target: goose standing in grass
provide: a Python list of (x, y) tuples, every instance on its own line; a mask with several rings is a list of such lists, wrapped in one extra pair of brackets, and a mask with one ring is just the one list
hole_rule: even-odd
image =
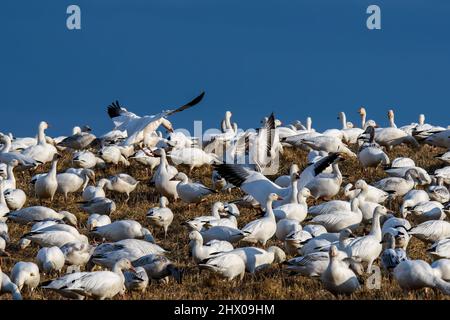
[[(74, 268), (79, 269), (87, 264), (91, 256), (93, 249), (89, 244), (81, 241), (77, 241), (75, 242), (71, 242), (67, 243), (60, 247), (61, 250), (64, 255), (65, 260), (65, 264), (69, 265), (73, 270)], [(68, 268), (67, 272), (69, 272), (69, 266)]]
[(115, 264), (111, 271), (80, 272), (70, 274), (44, 284), (42, 288), (54, 291), (64, 296), (71, 298), (74, 296), (79, 295), (100, 300), (111, 299), (118, 294), (122, 294), (125, 293), (125, 279), (123, 274), (123, 270), (134, 270), (129, 259), (121, 259), (115, 263)]
[(418, 173), (416, 169), (412, 168), (407, 171), (405, 178), (393, 177), (385, 178), (375, 183), (374, 186), (387, 192), (392, 193), (399, 197), (403, 196), (415, 187), (417, 183)]
[(389, 274), (393, 272), (394, 268), (403, 261), (408, 260), (407, 256), (406, 251), (400, 248), (396, 248), (395, 240), (394, 236), (390, 233), (385, 233), (383, 237), (382, 242), (384, 249), (380, 257), (381, 261), (381, 265), (385, 271), (389, 273)]
[(26, 202), (27, 201), (27, 197), (24, 191), (20, 189), (6, 189), (4, 193), (5, 199), (9, 209), (13, 211), (22, 209)]
[(208, 259), (214, 254), (230, 251), (234, 249), (232, 244), (227, 241), (216, 240), (212, 240), (204, 244), (203, 238), (199, 231), (191, 231), (189, 234), (189, 238), (190, 240), (189, 245), (190, 249), (194, 262), (198, 263), (204, 260)]
[(364, 168), (372, 167), (376, 167), (381, 164), (382, 166), (386, 166), (390, 164), (389, 158), (386, 154), (381, 148), (375, 141), (375, 130), (372, 126), (368, 126), (364, 133), (365, 134), (369, 134), (368, 142), (363, 143), (359, 148), (358, 157), (359, 161)]
[(38, 137), (37, 144), (30, 147), (22, 151), (22, 154), (26, 156), (35, 160), (36, 161), (44, 164), (53, 161), (55, 154), (57, 154), (57, 149), (53, 145), (48, 143), (45, 136), (45, 130), (50, 126), (45, 122), (40, 122), (38, 130)]
[(266, 250), (260, 248), (252, 247), (247, 247), (237, 248), (223, 254), (235, 254), (239, 256), (244, 262), (246, 271), (253, 274), (263, 269), (269, 267), (273, 263), (281, 263), (285, 261), (286, 257), (285, 253), (279, 248), (275, 246), (271, 246)]
[(450, 237), (450, 223), (446, 221), (440, 220), (431, 220), (422, 223), (416, 226), (409, 230), (409, 234), (417, 238), (422, 241), (434, 243), (435, 242)]
[(192, 173), (193, 168), (198, 168), (204, 165), (209, 165), (215, 163), (219, 163), (218, 157), (214, 154), (210, 153), (207, 153), (201, 149), (197, 148), (182, 148), (180, 149), (174, 149), (167, 155), (172, 161), (175, 165), (185, 164), (189, 166), (189, 173)]
[(450, 284), (436, 275), (432, 267), (426, 262), (422, 260), (407, 260), (400, 263), (393, 271), (393, 276), (403, 290), (406, 291), (416, 290), (424, 288), (436, 288), (446, 295), (450, 295)]
[(88, 213), (92, 214), (95, 213), (103, 215), (110, 215), (114, 212), (116, 211), (116, 205), (114, 201), (110, 199), (103, 197), (97, 197), (88, 201), (84, 201), (80, 202), (80, 205), (82, 209)]
[(218, 191), (209, 188), (200, 183), (195, 183), (189, 182), (189, 179), (187, 175), (179, 171), (172, 180), (178, 180), (179, 182), (176, 187), (177, 193), (181, 200), (189, 204), (193, 203), (197, 204), (206, 200), (203, 198)]
[(167, 238), (167, 232), (168, 228), (172, 222), (174, 217), (173, 213), (171, 209), (166, 206), (170, 203), (165, 196), (160, 197), (159, 207), (152, 208), (147, 212), (146, 216), (150, 223), (151, 224), (163, 228), (164, 232), (164, 237)]
[(88, 238), (84, 235), (79, 233), (77, 229), (71, 226), (63, 224), (56, 224), (49, 226), (40, 228), (34, 231), (30, 231), (22, 236), (21, 239), (27, 239), (37, 244), (42, 247), (50, 247), (55, 246), (60, 247), (68, 243), (80, 241), (78, 242), (88, 243)]
[(57, 166), (59, 157), (60, 158), (58, 154), (55, 154), (50, 171), (46, 174), (41, 176), (36, 180), (35, 185), (35, 193), (37, 198), (42, 202), (43, 200), (50, 199), (51, 203), (58, 188), (57, 171)]
[(362, 197), (367, 201), (373, 202), (381, 204), (385, 202), (388, 198), (390, 194), (380, 189), (373, 186), (367, 184), (367, 182), (362, 179), (359, 179), (355, 184), (354, 188), (359, 191), (355, 197), (360, 195)]
[(405, 218), (411, 209), (421, 202), (426, 202), (430, 200), (428, 194), (423, 190), (417, 190), (413, 189), (407, 193), (403, 196), (403, 201), (400, 207), (400, 212), (403, 218)]
[(450, 238), (446, 238), (437, 241), (431, 245), (431, 247), (427, 249), (427, 253), (431, 255), (433, 259), (450, 259)]
[(9, 276), (2, 272), (1, 267), (0, 265), (0, 294), (2, 294), (6, 292), (11, 293), (13, 301), (14, 300), (22, 300), (22, 296), (16, 284), (12, 282)]
[(206, 262), (199, 264), (200, 269), (205, 269), (215, 273), (229, 281), (231, 281), (237, 277), (241, 282), (244, 277), (245, 273), (245, 263), (239, 255), (231, 253), (225, 253), (216, 257), (210, 258)]
[(95, 227), (91, 230), (90, 234), (101, 239), (105, 239), (107, 241), (112, 241), (114, 242), (126, 239), (140, 239), (144, 238), (149, 241), (154, 243), (154, 239), (149, 230), (143, 227), (139, 222), (132, 220), (118, 220), (106, 225)]
[(153, 174), (154, 169), (160, 164), (161, 160), (161, 158), (153, 156), (151, 156), (151, 150), (147, 149), (143, 149), (145, 150), (139, 150), (131, 157), (128, 159), (133, 159), (140, 164), (146, 167), (146, 168), (150, 168), (150, 174)]
[(374, 261), (378, 258), (382, 251), (382, 247), (381, 243), (382, 239), (382, 234), (381, 230), (380, 221), (381, 216), (387, 214), (386, 208), (379, 206), (375, 209), (374, 215), (372, 220), (372, 224), (370, 232), (368, 235), (361, 237), (355, 239), (348, 244), (347, 251), (349, 256), (353, 258), (357, 258), (363, 262), (368, 262), (367, 272), (371, 272), (372, 265)]
[(177, 181), (171, 180), (177, 173), (176, 172), (173, 176), (169, 170), (169, 165), (166, 157), (166, 153), (164, 149), (157, 149), (152, 153), (156, 156), (161, 158), (161, 161), (154, 175), (154, 180), (157, 191), (167, 198), (177, 200), (179, 196), (177, 190), (177, 185), (181, 182)]
[(324, 226), (328, 232), (339, 232), (347, 227), (354, 231), (358, 227), (362, 220), (362, 213), (359, 208), (359, 200), (356, 198), (351, 201), (351, 211), (334, 211), (316, 216), (310, 222), (317, 224)]
[(96, 186), (87, 186), (84, 190), (82, 194), (83, 201), (89, 201), (96, 198), (105, 198), (106, 196), (105, 191), (105, 187), (109, 180), (105, 179), (100, 179), (97, 184)]
[(83, 126), (79, 131), (68, 137), (64, 139), (60, 142), (57, 145), (61, 147), (68, 148), (75, 150), (82, 150), (88, 147), (96, 138), (96, 136), (91, 133), (92, 129), (88, 126)]
[(125, 286), (128, 291), (135, 291), (139, 292), (144, 293), (148, 285), (149, 281), (149, 279), (147, 273), (144, 268), (140, 267), (136, 267), (134, 271), (125, 271), (124, 274), (125, 282)]
[(26, 224), (39, 221), (50, 220), (63, 220), (73, 225), (77, 225), (77, 220), (76, 216), (69, 212), (63, 211), (57, 212), (53, 209), (41, 206), (34, 206), (21, 209), (22, 210), (13, 211), (8, 214), (8, 218), (17, 223)]
[(110, 178), (108, 183), (107, 181), (105, 185), (108, 190), (120, 193), (126, 194), (127, 198), (126, 199), (127, 202), (129, 199), (130, 193), (134, 191), (139, 183), (140, 182), (135, 179), (127, 174), (121, 173)]
[(39, 284), (40, 280), (40, 275), (38, 266), (34, 263), (30, 262), (25, 262), (21, 261), (16, 263), (13, 267), (11, 271), (11, 279), (14, 284), (16, 284), (19, 290), (22, 291), (23, 288), (26, 287), (32, 292)]
[(282, 200), (282, 198), (275, 193), (271, 193), (267, 198), (266, 203), (266, 213), (264, 217), (250, 222), (241, 229), (246, 235), (243, 240), (252, 243), (256, 243), (258, 242), (265, 246), (267, 241), (275, 234), (276, 230), (276, 222), (274, 214), (272, 207), (272, 202), (276, 200)]
[(72, 173), (61, 173), (56, 175), (57, 183), (57, 192), (63, 194), (65, 201), (67, 201), (67, 197), (69, 193), (74, 193), (80, 190), (84, 191), (88, 184), (90, 180), (95, 181), (95, 174), (93, 170), (87, 169), (82, 169), (80, 176)]
[(116, 166), (120, 164), (125, 166), (129, 166), (130, 164), (128, 160), (123, 156), (119, 147), (115, 146), (104, 146), (98, 153), (98, 154), (105, 163), (110, 164), (116, 165)]
[(200, 232), (202, 236), (205, 243), (207, 243), (212, 240), (226, 241), (231, 243), (235, 243), (243, 239), (249, 233), (238, 229), (226, 226), (214, 226), (205, 230)]
[(7, 164), (11, 163), (13, 160), (17, 160), (18, 164), (18, 169), (19, 171), (35, 168), (42, 163), (32, 158), (15, 151), (11, 151), (11, 140), (9, 136), (0, 133), (0, 140), (3, 144), (3, 147), (0, 152), (0, 163)]
[(105, 167), (105, 163), (102, 159), (95, 156), (92, 152), (88, 151), (78, 151), (80, 152), (75, 152), (72, 158), (72, 164), (78, 168), (86, 169), (103, 168)]
[(343, 294), (351, 294), (360, 288), (359, 280), (353, 270), (349, 267), (349, 263), (342, 259), (336, 246), (332, 245), (329, 251), (329, 263), (325, 271), (321, 275), (321, 279), (322, 283), (327, 290), (336, 295)]
[(332, 166), (332, 173), (322, 173), (318, 175), (304, 186), (310, 190), (312, 196), (316, 199), (323, 198), (328, 200), (337, 195), (340, 189), (342, 182), (342, 175), (339, 168), (338, 162), (342, 161), (345, 159), (341, 157), (337, 157), (335, 161), (333, 161)]
[(18, 165), (18, 161), (17, 160), (13, 160), (12, 162), (7, 165), (7, 178), (2, 180), (0, 180), (0, 184), (2, 185), (4, 190), (12, 189), (16, 189), (16, 179), (14, 174), (14, 170), (17, 165)]
[(133, 267), (142, 267), (146, 271), (148, 278), (159, 281), (161, 280), (167, 282), (169, 276), (173, 277), (180, 285), (182, 283), (182, 279), (183, 271), (177, 267), (173, 262), (163, 255), (155, 254), (148, 254), (132, 262)]
[(49, 274), (53, 272), (60, 272), (65, 264), (65, 257), (63, 253), (59, 247), (54, 246), (52, 247), (45, 247), (40, 249), (37, 254), (36, 258), (37, 264), (40, 270), (45, 274)]

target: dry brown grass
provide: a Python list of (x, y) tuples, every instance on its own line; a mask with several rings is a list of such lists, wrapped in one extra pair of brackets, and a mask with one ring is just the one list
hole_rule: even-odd
[[(151, 283), (144, 294), (138, 293), (128, 293), (123, 296), (117, 296), (116, 299), (280, 299), (335, 299), (335, 297), (326, 291), (318, 280), (297, 276), (290, 276), (278, 266), (274, 266), (254, 276), (247, 274), (241, 283), (231, 282), (224, 282), (205, 272), (200, 274), (188, 256), (188, 232), (180, 223), (190, 218), (209, 213), (213, 202), (218, 200), (225, 201), (235, 199), (241, 195), (239, 191), (234, 191), (230, 194), (222, 194), (211, 196), (206, 203), (193, 207), (188, 211), (186, 205), (179, 201), (170, 205), (175, 217), (169, 231), (167, 239), (165, 239), (162, 230), (149, 227), (161, 246), (170, 250), (169, 256), (178, 264), (188, 269), (181, 285), (171, 280), (169, 284)], [(158, 196), (153, 187), (148, 187), (149, 178), (141, 166), (134, 164), (128, 168), (111, 168), (104, 172), (97, 172), (98, 179), (103, 176), (109, 176), (117, 172), (127, 172), (142, 182), (132, 195), (128, 204), (124, 204), (124, 197), (113, 194), (108, 195), (118, 203), (118, 210), (112, 215), (112, 219), (134, 219), (147, 226), (145, 215), (148, 209), (156, 205)], [(444, 299), (447, 297), (436, 291), (417, 291), (413, 293), (404, 294), (395, 282), (383, 277), (381, 290), (369, 290), (365, 288), (348, 297), (341, 297), (347, 299)], [(16, 261), (33, 261), (38, 250), (37, 246), (33, 245), (21, 251), (15, 245), (22, 234), (29, 230), (30, 226), (23, 226), (13, 223), (9, 223), (12, 243), (7, 249), (11, 254), (11, 258), (4, 258), (2, 262), (2, 270), (8, 273)], [(391, 159), (400, 156), (408, 156), (415, 160), (416, 164), (431, 172), (441, 164), (432, 157), (441, 151), (424, 145), (418, 152), (402, 147), (395, 148), (389, 155)], [(385, 176), (382, 170), (378, 169), (370, 174), (362, 171), (354, 158), (341, 163), (341, 170), (347, 177), (343, 183), (353, 182), (362, 177), (370, 183)], [(78, 208), (76, 201), (80, 200), (80, 195), (70, 197), (67, 204), (59, 195), (51, 206), (56, 210), (66, 210), (78, 215), (80, 232), (87, 234), (85, 223), (88, 216)], [(284, 153), (279, 174), (286, 174), (291, 163), (296, 162), (302, 169), (305, 165), (306, 152), (288, 149)], [(425, 245), (413, 238), (407, 252), (412, 259), (424, 259), (429, 261), (429, 257), (425, 254)], [(24, 299), (62, 299), (59, 295), (38, 288), (33, 292), (23, 292)], [(19, 185), (29, 196), (27, 206), (39, 205), (33, 197), (33, 190), (29, 185), (30, 175), (26, 174), (22, 176), (18, 174)], [(203, 167), (193, 171), (192, 179), (201, 181), (210, 186), (211, 168)], [(242, 208), (239, 223), (240, 228), (258, 215), (257, 211)], [(59, 170), (70, 167), (70, 158), (66, 153), (59, 166)], [(281, 242), (273, 240), (268, 245), (284, 246)], [(10, 295), (4, 294), (0, 299), (11, 299)], [(37, 171), (41, 172), (48, 170), (48, 166)], [(41, 281), (48, 280), (47, 276), (41, 276)], [(393, 209), (399, 210), (396, 202)], [(187, 172), (186, 167), (180, 170)], [(341, 194), (335, 198), (343, 198)]]

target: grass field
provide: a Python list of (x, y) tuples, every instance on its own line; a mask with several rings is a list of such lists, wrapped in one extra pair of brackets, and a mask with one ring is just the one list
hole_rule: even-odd
[[(187, 268), (182, 284), (177, 284), (172, 278), (169, 284), (151, 283), (145, 293), (128, 293), (122, 296), (116, 296), (116, 299), (283, 299), (336, 299), (333, 295), (324, 290), (319, 280), (297, 276), (291, 276), (279, 266), (275, 265), (253, 276), (247, 273), (241, 283), (223, 281), (204, 271), (200, 274), (198, 269), (188, 255), (188, 231), (180, 224), (189, 218), (210, 213), (213, 202), (231, 200), (241, 196), (241, 191), (234, 191), (230, 194), (219, 194), (209, 197), (207, 201), (197, 207), (193, 206), (188, 210), (187, 205), (179, 201), (168, 205), (176, 215), (165, 240), (162, 230), (150, 228), (159, 245), (170, 250), (169, 257), (181, 267)], [(117, 211), (112, 215), (112, 219), (135, 219), (143, 225), (148, 226), (145, 216), (148, 209), (157, 205), (158, 195), (153, 187), (148, 186), (149, 177), (144, 169), (134, 162), (130, 168), (110, 168), (105, 172), (97, 171), (97, 179), (103, 176), (109, 176), (117, 172), (126, 172), (141, 181), (136, 191), (132, 193), (129, 203), (125, 204), (124, 197), (109, 193), (108, 196), (117, 202)], [(394, 281), (384, 276), (380, 290), (371, 290), (364, 288), (350, 296), (342, 299), (446, 299), (447, 297), (434, 290), (422, 290), (405, 294)], [(8, 273), (16, 261), (33, 261), (39, 248), (33, 245), (23, 250), (18, 249), (16, 244), (22, 234), (29, 230), (30, 226), (24, 226), (9, 222), (11, 243), (7, 249), (12, 257), (3, 258), (1, 265), (4, 272)], [(432, 157), (442, 151), (428, 146), (423, 146), (418, 152), (404, 147), (398, 147), (388, 153), (391, 160), (398, 156), (408, 156), (415, 160), (416, 164), (431, 172), (443, 165)], [(386, 176), (380, 168), (370, 174), (362, 171), (356, 159), (348, 159), (340, 164), (341, 171), (345, 176), (343, 185), (349, 182), (353, 183), (358, 179), (363, 178), (369, 183)], [(71, 195), (67, 204), (61, 196), (57, 196), (51, 207), (57, 211), (66, 210), (75, 214), (79, 220), (79, 230), (87, 235), (85, 224), (88, 215), (82, 212), (75, 203), (81, 199), (80, 195)], [(301, 169), (305, 166), (306, 152), (285, 148), (279, 174), (287, 174), (291, 163), (297, 163)], [(431, 261), (425, 252), (425, 245), (413, 237), (408, 248), (408, 254), (411, 259), (423, 259)], [(33, 189), (28, 185), (31, 177), (27, 172), (26, 175), (17, 174), (18, 187), (23, 189), (29, 197), (27, 206), (39, 204), (33, 196)], [(23, 299), (61, 299), (59, 295), (38, 288), (33, 292), (23, 291)], [(211, 186), (211, 168), (205, 167), (194, 170), (191, 179), (200, 180), (206, 185)], [(255, 210), (242, 209), (238, 222), (240, 228), (259, 215)], [(71, 166), (69, 154), (65, 154), (59, 165), (59, 172)], [(283, 248), (283, 243), (271, 239), (267, 246), (277, 245)], [(0, 299), (10, 299), (10, 294), (3, 294)], [(394, 203), (393, 211), (398, 212), (398, 203)], [(48, 171), (48, 166), (38, 170), (38, 172)], [(180, 171), (188, 172), (187, 168), (179, 168)], [(41, 275), (41, 281), (50, 279)], [(340, 194), (335, 198), (342, 199), (344, 195)], [(314, 201), (310, 199), (308, 204), (312, 205)]]

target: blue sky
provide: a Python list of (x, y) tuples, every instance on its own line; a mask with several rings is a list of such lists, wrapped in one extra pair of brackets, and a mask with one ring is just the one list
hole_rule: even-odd
[[(356, 111), (361, 104), (367, 108), (369, 117), (385, 125), (387, 109), (394, 108), (398, 125), (417, 121), (418, 113), (425, 113), (429, 122), (447, 126), (450, 112), (450, 94), (448, 78), (450, 74), (450, 0), (399, 0), (393, 1), (337, 0), (215, 0), (70, 0), (54, 0), (38, 1), (7, 0), (1, 2), (0, 19), (1, 48), (0, 52), (1, 132), (14, 132), (17, 136), (34, 134), (39, 121), (45, 120), (51, 124), (50, 135), (68, 134), (74, 125), (89, 124), (96, 133), (104, 133), (113, 127), (105, 111), (106, 106), (116, 98), (136, 114), (152, 114), (187, 101), (203, 90), (207, 91), (204, 102), (195, 108), (173, 116), (174, 126), (191, 129), (193, 120), (203, 120), (206, 128), (217, 126), (225, 111), (230, 109), (241, 128), (256, 126), (261, 118), (273, 111), (285, 123), (311, 116), (316, 129), (340, 126), (336, 118), (338, 111), (346, 111), (349, 120), (359, 123)], [(380, 5), (382, 12), (382, 30), (369, 31), (366, 27), (366, 8), (371, 4)], [(66, 28), (66, 7), (74, 3), (81, 7), (82, 30), (70, 31)]]

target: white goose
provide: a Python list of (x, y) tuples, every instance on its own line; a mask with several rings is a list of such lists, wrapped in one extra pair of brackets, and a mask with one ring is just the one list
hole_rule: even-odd
[(275, 234), (276, 230), (276, 222), (274, 214), (272, 207), (272, 202), (276, 200), (282, 200), (282, 198), (274, 193), (270, 193), (266, 200), (266, 213), (264, 217), (250, 222), (241, 229), (246, 235), (243, 241), (254, 243), (258, 242), (265, 246), (266, 242)]
[(65, 201), (67, 201), (67, 197), (69, 193), (74, 193), (80, 190), (84, 191), (88, 184), (90, 180), (95, 181), (95, 174), (93, 170), (89, 169), (82, 169), (80, 176), (72, 173), (61, 173), (56, 175), (57, 183), (57, 192), (63, 194)]
[(121, 149), (117, 146), (104, 146), (98, 153), (98, 154), (105, 163), (109, 164), (118, 165), (129, 166), (130, 164), (128, 160), (122, 155)]
[(263, 269), (269, 267), (273, 263), (281, 263), (285, 261), (286, 256), (284, 252), (279, 248), (275, 246), (271, 246), (266, 250), (260, 248), (252, 247), (244, 247), (235, 249), (225, 253), (226, 254), (235, 254), (239, 256), (244, 262), (246, 271), (253, 274)]
[(371, 125), (363, 132), (369, 134), (369, 140), (361, 145), (359, 149), (358, 156), (359, 161), (364, 168), (372, 167), (376, 167), (381, 164), (383, 166), (389, 165), (390, 163), (389, 157), (386, 154), (381, 148), (375, 141), (375, 130)]
[(200, 269), (206, 269), (211, 271), (230, 281), (237, 277), (242, 281), (245, 274), (245, 263), (239, 255), (230, 253), (225, 253), (210, 259), (205, 263), (199, 264)]
[(420, 240), (426, 242), (430, 242), (432, 243), (450, 237), (450, 223), (446, 221), (440, 220), (431, 220), (422, 223), (416, 226), (409, 230), (409, 234), (414, 236)]
[(5, 199), (8, 206), (10, 210), (18, 210), (22, 209), (25, 204), (27, 200), (27, 197), (24, 191), (20, 189), (6, 189), (4, 193)]
[(294, 219), (301, 222), (306, 218), (308, 210), (308, 206), (306, 202), (307, 198), (311, 196), (310, 190), (307, 188), (303, 188), (299, 193), (297, 190), (297, 182), (295, 179), (292, 186), (294, 197), (293, 202), (291, 199), (291, 203), (284, 204), (273, 209), (276, 220), (278, 221), (282, 219)]
[(360, 128), (355, 127), (349, 128), (348, 125), (346, 118), (346, 114), (344, 112), (340, 112), (338, 117), (342, 122), (343, 127), (341, 131), (342, 131), (343, 135), (343, 141), (348, 144), (353, 144), (357, 143), (357, 140), (360, 134), (364, 132), (364, 130)]
[(248, 233), (242, 231), (238, 229), (226, 226), (214, 226), (204, 231), (200, 232), (202, 236), (205, 243), (207, 243), (213, 240), (227, 241), (231, 243), (235, 243), (239, 241), (245, 237)]
[(2, 185), (4, 190), (12, 189), (16, 189), (16, 179), (14, 173), (14, 168), (18, 165), (18, 161), (17, 160), (13, 160), (12, 162), (7, 165), (7, 179), (4, 179), (0, 180), (0, 184)]
[(0, 152), (0, 163), (7, 164), (11, 163), (14, 159), (18, 161), (18, 170), (24, 170), (28, 169), (35, 168), (41, 163), (30, 157), (24, 155), (18, 152), (11, 151), (11, 140), (9, 136), (0, 133), (0, 140), (3, 144), (3, 148)]
[(110, 215), (114, 212), (116, 211), (116, 205), (114, 201), (110, 199), (102, 197), (97, 197), (88, 201), (84, 201), (80, 202), (81, 206), (82, 209), (87, 212), (91, 214), (96, 213), (103, 215)]
[(95, 198), (105, 198), (106, 196), (105, 191), (105, 187), (109, 180), (104, 178), (99, 180), (96, 186), (87, 186), (84, 190), (82, 194), (83, 201), (89, 201)]
[(16, 263), (13, 267), (11, 271), (11, 281), (16, 285), (21, 292), (23, 288), (26, 287), (32, 292), (39, 284), (40, 280), (40, 275), (38, 266), (34, 263), (30, 262), (25, 262), (21, 261)]
[(393, 270), (400, 262), (408, 260), (408, 258), (405, 250), (400, 248), (396, 248), (395, 240), (394, 236), (390, 233), (385, 233), (382, 239), (382, 243), (385, 247), (382, 253), (380, 258), (383, 269), (389, 273), (392, 273)]
[(22, 296), (16, 284), (12, 282), (8, 275), (2, 273), (1, 266), (0, 269), (0, 294), (7, 292), (11, 293), (13, 301), (14, 300), (22, 300)]
[(142, 267), (137, 267), (136, 266), (135, 271), (126, 271), (124, 272), (125, 282), (125, 286), (128, 291), (135, 291), (144, 293), (148, 285), (149, 281), (149, 279), (146, 270)]
[(111, 299), (119, 293), (123, 294), (125, 291), (125, 279), (123, 274), (123, 270), (134, 269), (128, 259), (122, 259), (117, 261), (111, 271), (106, 271), (84, 272), (73, 273), (57, 279), (45, 284), (42, 288), (54, 291), (66, 297), (73, 298), (79, 295), (101, 300), (107, 299)]
[(52, 247), (45, 247), (40, 249), (37, 254), (36, 258), (37, 264), (40, 270), (45, 274), (49, 274), (54, 271), (60, 272), (63, 267), (65, 263), (65, 257), (63, 253), (59, 247), (54, 246)]
[(189, 182), (189, 179), (187, 175), (179, 171), (172, 180), (177, 180), (180, 182), (176, 186), (177, 193), (181, 200), (189, 204), (194, 203), (199, 203), (205, 201), (205, 197), (209, 195), (218, 192), (214, 190), (207, 187), (200, 183)]
[(342, 183), (342, 175), (339, 169), (338, 162), (345, 159), (341, 157), (337, 157), (337, 158), (332, 164), (332, 173), (322, 173), (318, 175), (304, 186), (310, 190), (312, 196), (316, 199), (322, 198), (325, 199), (330, 199), (339, 193), (340, 187)]
[(8, 218), (17, 223), (26, 224), (39, 221), (50, 220), (63, 220), (73, 225), (77, 225), (77, 220), (76, 216), (69, 212), (65, 211), (57, 212), (50, 208), (45, 207), (41, 206), (34, 206), (21, 209), (22, 210), (13, 211), (8, 214)]
[(302, 228), (299, 221), (295, 219), (289, 219), (285, 218), (278, 221), (276, 227), (276, 231), (275, 235), (278, 240), (283, 241), (286, 239), (286, 236), (293, 232), (302, 230)]
[(232, 244), (228, 241), (212, 240), (204, 244), (203, 238), (201, 234), (197, 231), (191, 231), (189, 234), (189, 238), (190, 240), (189, 245), (194, 262), (198, 263), (204, 260), (208, 259), (215, 253), (227, 252), (234, 249)]
[(434, 184), (429, 186), (427, 191), (429, 196), (431, 200), (437, 201), (441, 203), (446, 203), (450, 201), (450, 192), (448, 188), (443, 184), (443, 179), (442, 177), (436, 178), (435, 177), (431, 179), (434, 180)]
[(148, 277), (155, 280), (159, 281), (168, 282), (168, 277), (171, 276), (177, 281), (180, 285), (182, 282), (183, 271), (177, 267), (175, 265), (172, 261), (163, 255), (157, 254), (148, 254), (132, 262), (133, 267), (143, 267)]
[(432, 267), (426, 262), (422, 260), (408, 260), (400, 263), (394, 270), (393, 275), (396, 280), (402, 289), (406, 291), (415, 290), (429, 287), (438, 289), (445, 294), (450, 295), (450, 283), (446, 282), (436, 275)]
[(131, 157), (128, 159), (133, 159), (140, 164), (146, 167), (146, 168), (150, 168), (150, 173), (152, 174), (155, 168), (160, 165), (161, 159), (162, 158), (156, 157), (151, 155), (151, 150), (147, 149), (143, 149), (145, 150), (139, 150)]
[(393, 177), (385, 178), (375, 183), (374, 186), (387, 192), (395, 194), (397, 196), (401, 197), (411, 190), (415, 187), (417, 183), (418, 173), (416, 169), (412, 168), (407, 171), (405, 178)]
[(55, 246), (60, 247), (68, 243), (73, 242), (79, 242), (88, 243), (88, 238), (84, 235), (79, 233), (77, 229), (71, 226), (63, 224), (54, 224), (56, 225), (47, 226), (25, 234), (20, 239), (27, 239), (31, 241), (36, 243), (42, 247), (50, 247)]
[(92, 235), (101, 239), (105, 239), (108, 241), (112, 241), (114, 242), (126, 239), (140, 239), (144, 238), (146, 240), (154, 243), (155, 242), (153, 237), (148, 229), (142, 227), (142, 226), (139, 222), (132, 220), (118, 220), (109, 224), (101, 226), (95, 227), (90, 232)]
[(96, 157), (92, 152), (88, 151), (80, 151), (73, 154), (72, 161), (75, 167), (86, 169), (100, 168), (104, 168), (105, 167), (105, 163), (103, 159)]
[(319, 215), (315, 217), (310, 221), (313, 223), (320, 224), (326, 228), (328, 232), (338, 232), (346, 228), (350, 228), (352, 230), (356, 229), (362, 221), (362, 214), (359, 208), (359, 200), (356, 198), (351, 201), (351, 211), (334, 211), (324, 214)]
[(377, 127), (375, 126), (377, 126), (375, 121), (373, 120), (367, 120), (366, 122), (367, 113), (365, 108), (364, 107), (360, 107), (358, 111), (359, 115), (360, 113), (361, 121), (361, 127), (362, 129), (366, 129), (369, 126)]
[(177, 149), (179, 148), (170, 151), (170, 153), (166, 156), (169, 157), (175, 165), (179, 165), (184, 164), (189, 166), (189, 172), (191, 173), (194, 168), (198, 168), (204, 165), (208, 165), (219, 162), (218, 158), (215, 154), (211, 153), (207, 153), (201, 149), (197, 148), (185, 148)]
[(126, 199), (128, 202), (130, 193), (134, 191), (139, 183), (140, 182), (135, 179), (127, 174), (122, 173), (109, 178), (105, 185), (108, 190), (120, 193), (126, 194), (127, 198)]
[(400, 212), (404, 218), (406, 217), (410, 209), (412, 208), (421, 202), (425, 202), (430, 200), (428, 195), (426, 191), (421, 190), (417, 190), (413, 189), (404, 195), (402, 204), (400, 207)]
[(83, 242), (69, 242), (64, 245), (60, 248), (64, 255), (65, 263), (71, 267), (71, 268), (85, 266), (88, 262), (91, 256), (93, 250), (91, 246), (87, 243)]
[(433, 259), (450, 259), (450, 241), (449, 237), (444, 239), (438, 240), (437, 242), (433, 243), (431, 247), (427, 249), (427, 253), (431, 255)]
[(48, 173), (38, 177), (35, 183), (35, 193), (37, 198), (42, 202), (42, 200), (48, 199), (52, 202), (58, 187), (57, 173), (57, 169), (58, 159), (60, 158), (58, 154), (55, 154), (50, 171)]
[(167, 198), (177, 200), (179, 196), (177, 190), (177, 185), (181, 182), (170, 180), (177, 174), (172, 175), (169, 170), (169, 165), (167, 161), (165, 149), (157, 149), (152, 153), (156, 156), (161, 158), (161, 161), (154, 175), (154, 180), (157, 191)]
[(174, 217), (173, 213), (171, 209), (166, 206), (170, 203), (166, 197), (162, 196), (159, 202), (159, 207), (152, 208), (147, 212), (146, 216), (150, 223), (151, 224), (163, 228), (165, 239), (167, 236), (167, 232), (168, 228), (172, 222)]
[(30, 147), (22, 151), (22, 154), (35, 160), (41, 163), (47, 163), (53, 160), (54, 157), (57, 153), (57, 149), (52, 145), (47, 142), (45, 135), (45, 130), (50, 126), (45, 122), (40, 122), (38, 130), (38, 139), (37, 144)]

